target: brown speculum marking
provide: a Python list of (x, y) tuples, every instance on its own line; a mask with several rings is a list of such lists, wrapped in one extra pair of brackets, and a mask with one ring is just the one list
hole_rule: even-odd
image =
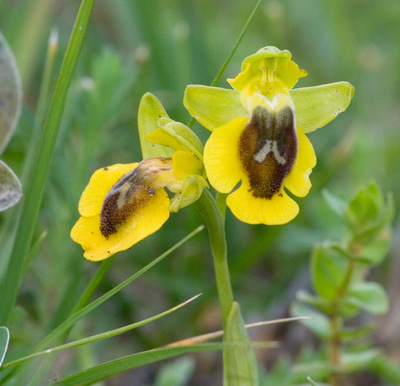
[(291, 170), (296, 157), (298, 147), (297, 130), (296, 132), (294, 113), (292, 109), (288, 106), (278, 111), (268, 111), (265, 107), (258, 106), (253, 111), (249, 121), (240, 137), (239, 144), (239, 155), (244, 169), (248, 176), (250, 184), (250, 190), (255, 197), (271, 199), (275, 194), (279, 192), (285, 178)]
[[(119, 226), (123, 225), (132, 215), (140, 209), (146, 206), (151, 198), (157, 192), (151, 185), (156, 174), (161, 171), (167, 170), (171, 159), (158, 157), (157, 159), (159, 167), (153, 168), (146, 164), (146, 160), (139, 164), (136, 168), (122, 176), (112, 187), (104, 199), (100, 215), (100, 232), (107, 238), (111, 235), (117, 232)], [(165, 163), (166, 169), (161, 168), (163, 163)]]

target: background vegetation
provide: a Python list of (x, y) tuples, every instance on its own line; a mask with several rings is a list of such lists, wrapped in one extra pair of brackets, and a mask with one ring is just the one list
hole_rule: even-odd
[[(25, 354), (49, 331), (66, 318), (98, 266), (82, 258), (82, 249), (69, 238), (70, 229), (78, 217), (77, 202), (93, 171), (102, 166), (141, 160), (136, 120), (139, 100), (144, 92), (150, 91), (160, 99), (171, 118), (187, 123), (190, 117), (182, 105), (184, 87), (192, 83), (210, 84), (235, 42), (255, 3), (237, 0), (97, 0), (68, 99), (45, 193), (35, 240), (45, 236), (35, 252), (18, 297), (18, 311), (14, 316), (13, 339), (9, 359)], [(396, 0), (327, 0), (264, 1), (222, 79), (234, 77), (243, 58), (267, 44), (290, 50), (296, 63), (310, 74), (296, 85), (300, 87), (345, 80), (355, 85), (355, 96), (347, 112), (322, 129), (310, 135), (319, 161), (312, 175), (313, 188), (307, 198), (300, 200), (301, 212), (290, 225), (273, 227), (245, 225), (228, 214), (227, 225), (230, 267), (234, 289), (247, 322), (285, 317), (298, 289), (310, 289), (309, 260), (313, 244), (328, 238), (340, 241), (343, 227), (320, 193), (325, 189), (348, 200), (360, 185), (374, 178), (383, 189), (394, 193), (396, 207), (400, 207), (399, 109), (400, 103), (400, 3)], [(75, 339), (131, 323), (162, 311), (198, 293), (204, 293), (195, 302), (176, 313), (133, 332), (60, 355), (49, 373), (49, 378), (68, 373), (120, 356), (155, 347), (220, 328), (220, 322), (212, 262), (206, 233), (203, 232), (83, 320), (71, 332)], [(2, 159), (20, 176), (38, 108), (37, 104), (50, 32), (56, 29), (59, 44), (53, 71), (54, 84), (80, 1), (24, 0), (0, 2), (0, 26), (15, 55), (23, 81), (24, 104), (19, 126)], [(144, 266), (203, 222), (195, 207), (191, 206), (174, 215), (159, 232), (117, 256), (98, 290), (102, 294)], [(396, 220), (392, 252), (384, 264), (370, 272), (370, 277), (387, 288), (390, 299), (390, 312), (377, 320), (377, 328), (371, 340), (395, 360), (399, 360), (400, 335), (398, 309), (400, 303), (398, 225)], [(318, 341), (300, 325), (295, 323), (262, 328), (251, 333), (256, 340), (282, 340), (280, 350), (258, 351), (261, 367), (277, 372), (284, 358), (310, 357)], [(214, 352), (193, 355), (196, 366), (190, 385), (219, 385), (221, 378), (220, 353)], [(108, 381), (108, 385), (123, 385), (133, 379), (137, 385), (153, 384), (161, 364), (137, 369)], [(376, 384), (370, 374), (362, 374), (352, 380), (354, 385)], [(194, 129), (204, 141), (209, 132), (195, 124)], [(1, 232), (12, 232), (3, 227), (9, 212), (0, 215)]]

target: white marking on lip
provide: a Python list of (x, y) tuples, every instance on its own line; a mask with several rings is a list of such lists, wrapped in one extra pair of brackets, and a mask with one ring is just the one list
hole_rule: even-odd
[(264, 145), (254, 156), (254, 160), (259, 163), (262, 163), (266, 158), (269, 153), (272, 152), (276, 161), (281, 165), (285, 164), (286, 162), (285, 158), (280, 155), (277, 145), (277, 141), (273, 140), (266, 140), (265, 144)]

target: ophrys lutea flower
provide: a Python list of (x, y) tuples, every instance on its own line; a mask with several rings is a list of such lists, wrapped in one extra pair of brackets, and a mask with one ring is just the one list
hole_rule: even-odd
[(326, 124), (347, 108), (354, 91), (353, 87), (347, 82), (342, 82), (314, 87), (291, 90), (299, 78), (306, 76), (306, 72), (302, 70), (292, 61), (290, 52), (286, 50), (282, 51), (274, 47), (265, 47), (243, 61), (240, 74), (234, 79), (227, 80), (235, 90), (203, 86), (189, 85), (185, 94), (184, 104), (192, 115), (204, 126), (213, 131), (204, 148), (204, 162), (210, 183), (219, 192), (228, 193), (227, 204), (235, 216), (243, 222), (254, 224), (263, 223), (269, 225), (286, 223), (294, 218), (299, 210), (297, 203), (287, 194), (286, 189), (295, 196), (304, 197), (311, 187), (309, 176), (316, 163), (316, 157), (312, 146), (305, 134)]
[[(190, 152), (184, 151), (176, 151), (171, 158), (161, 157), (155, 157), (144, 160), (140, 163), (126, 164), (119, 164), (99, 169), (94, 173), (82, 195), (79, 204), (79, 212), (81, 217), (71, 231), (71, 236), (74, 241), (80, 244), (84, 250), (84, 258), (95, 261), (102, 260), (120, 251), (125, 250), (149, 235), (157, 231), (167, 220), (171, 212), (175, 212), (194, 201), (201, 195), (202, 189), (207, 184), (201, 175), (202, 165), (199, 159)], [(170, 192), (171, 199), (165, 188)]]

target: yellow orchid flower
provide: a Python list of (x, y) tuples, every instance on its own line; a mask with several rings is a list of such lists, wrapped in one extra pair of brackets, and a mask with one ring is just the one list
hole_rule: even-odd
[[(281, 51), (275, 47), (265, 47), (243, 61), (240, 74), (234, 79), (227, 80), (235, 90), (230, 90), (214, 87), (191, 85), (186, 88), (184, 103), (191, 115), (212, 132), (205, 146), (204, 153), (204, 162), (208, 178), (212, 186), (221, 193), (228, 193), (227, 204), (235, 216), (243, 222), (254, 224), (264, 223), (268, 225), (283, 224), (292, 220), (299, 212), (298, 204), (286, 193), (286, 189), (296, 196), (302, 197), (308, 194), (311, 184), (309, 176), (316, 163), (316, 158), (312, 145), (305, 134), (326, 124), (346, 109), (354, 93), (354, 88), (348, 82), (340, 82), (321, 86), (292, 90), (298, 79), (308, 75), (292, 61), (290, 52), (286, 50)], [(240, 186), (234, 190), (240, 181)]]
[[(71, 238), (84, 248), (84, 257), (93, 261), (103, 260), (120, 251), (125, 250), (149, 235), (157, 231), (167, 220), (171, 211), (175, 212), (198, 199), (207, 183), (200, 174), (203, 166), (200, 160), (189, 151), (176, 151), (171, 158), (161, 157), (149, 158), (139, 163), (125, 164), (118, 164), (97, 170), (92, 176), (88, 185), (82, 194), (79, 204), (79, 212), (81, 216), (71, 231)], [(170, 199), (165, 188), (175, 195)]]

